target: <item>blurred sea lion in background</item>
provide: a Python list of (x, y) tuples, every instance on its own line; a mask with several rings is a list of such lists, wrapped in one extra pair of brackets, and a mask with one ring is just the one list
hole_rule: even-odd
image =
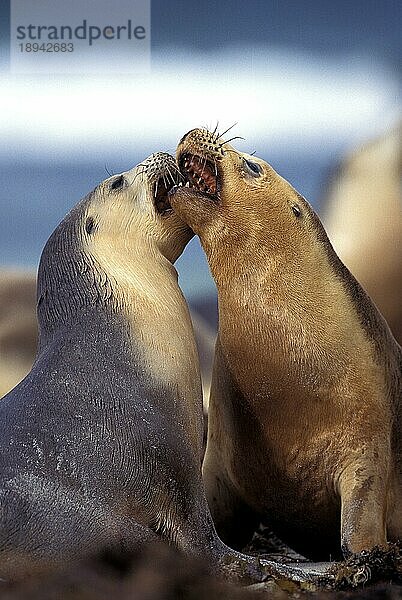
[(208, 410), (209, 397), (211, 385), (213, 361), (216, 338), (216, 333), (208, 322), (194, 309), (190, 308), (190, 313), (194, 329), (200, 362), (200, 366), (203, 392), (203, 402), (205, 414)]
[(323, 219), (330, 239), (338, 255), (363, 286), (384, 316), (397, 340), (402, 344), (402, 165), (402, 123), (389, 132), (367, 143), (347, 157), (330, 179), (327, 193), (322, 201)]
[(36, 303), (36, 277), (34, 273), (15, 270), (8, 270), (2, 269), (0, 273), (0, 398), (3, 396), (22, 380), (31, 368), (36, 352), (38, 334), (37, 330)]

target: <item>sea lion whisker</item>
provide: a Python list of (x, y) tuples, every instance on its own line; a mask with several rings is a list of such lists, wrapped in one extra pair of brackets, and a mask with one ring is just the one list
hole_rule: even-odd
[(225, 132), (219, 133), (218, 137), (220, 138), (222, 137), (232, 129), (239, 123), (237, 122), (234, 123), (224, 131)]
[(236, 155), (237, 156), (239, 155), (237, 151), (232, 149), (226, 148), (222, 148), (220, 149), (224, 156), (227, 153), (232, 153)]
[(193, 153), (190, 155), (191, 157), (189, 162), (192, 163), (196, 157), (197, 156)]
[(173, 185), (177, 184), (176, 183), (176, 182), (173, 175), (170, 170), (168, 165), (166, 165), (166, 168), (168, 172), (168, 174), (171, 180)]
[(202, 167), (201, 176), (202, 176), (205, 170), (206, 165), (207, 161), (207, 157), (204, 157), (203, 165)]
[(234, 140), (238, 139), (245, 140), (245, 138), (240, 136), (235, 136), (231, 138), (222, 142), (219, 146), (219, 148), (221, 148), (226, 144)]
[(214, 143), (216, 143), (219, 138), (218, 128), (219, 126), (219, 120), (217, 120), (216, 125), (212, 133), (213, 144)]
[(181, 179), (184, 179), (184, 177), (182, 173), (181, 173), (179, 169), (176, 165), (177, 164), (173, 164), (171, 165)]

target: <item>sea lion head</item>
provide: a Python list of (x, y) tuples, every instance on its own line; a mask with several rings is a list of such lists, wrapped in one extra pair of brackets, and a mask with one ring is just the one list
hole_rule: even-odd
[(76, 312), (94, 305), (106, 307), (121, 305), (123, 291), (136, 285), (145, 289), (161, 285), (166, 279), (161, 270), (177, 280), (177, 273), (172, 265), (193, 235), (192, 231), (173, 211), (170, 204), (168, 193), (181, 179), (174, 158), (168, 154), (159, 152), (150, 156), (130, 170), (110, 177), (101, 183), (72, 209), (51, 235), (42, 253), (38, 275), (38, 315), (41, 333), (54, 329), (60, 321), (68, 322)]
[(293, 239), (303, 235), (301, 229), (308, 225), (312, 211), (304, 198), (267, 163), (260, 158), (238, 151), (220, 137), (218, 133), (202, 129), (193, 129), (182, 138), (177, 149), (176, 157), (184, 181), (170, 192), (170, 201), (176, 213), (185, 221), (200, 238), (207, 255), (214, 276), (214, 264), (221, 259), (223, 243), (226, 247), (225, 258), (225, 269), (230, 268), (230, 256), (247, 255), (250, 248), (251, 264), (255, 264), (256, 248), (259, 248), (261, 259), (268, 251), (271, 255), (282, 250), (284, 239), (291, 235)]
[(85, 230), (84, 239), (101, 237), (106, 238), (110, 235), (110, 244), (123, 243), (129, 250), (140, 244), (143, 248), (154, 248), (172, 263), (174, 263), (193, 234), (189, 228), (174, 212), (170, 204), (168, 193), (180, 181), (181, 177), (173, 157), (167, 153), (159, 152), (150, 156), (130, 170), (110, 177), (95, 188), (86, 204), (81, 225)]

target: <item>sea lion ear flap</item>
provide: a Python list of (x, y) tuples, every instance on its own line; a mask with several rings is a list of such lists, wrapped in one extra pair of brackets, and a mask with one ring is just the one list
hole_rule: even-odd
[(91, 235), (92, 234), (96, 231), (97, 227), (94, 217), (90, 216), (89, 215), (86, 219), (85, 224), (85, 230), (87, 235)]

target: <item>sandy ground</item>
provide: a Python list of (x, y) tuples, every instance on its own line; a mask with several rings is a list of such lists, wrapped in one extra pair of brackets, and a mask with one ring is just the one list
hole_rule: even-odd
[(375, 600), (402, 598), (402, 581), (391, 583), (390, 574), (371, 585), (362, 585), (353, 589), (340, 582), (336, 591), (302, 589), (285, 580), (277, 582), (270, 581), (241, 588), (211, 576), (205, 565), (200, 562), (183, 558), (164, 545), (160, 544), (148, 547), (143, 553), (129, 557), (105, 555), (81, 563), (47, 577), (34, 577), (18, 584), (0, 583), (0, 599), (47, 600), (108, 600), (115, 597), (121, 600), (168, 600), (172, 599), (209, 600), (219, 599), (228, 600), (267, 598), (282, 600), (305, 597), (316, 599), (336, 600), (345, 598)]

